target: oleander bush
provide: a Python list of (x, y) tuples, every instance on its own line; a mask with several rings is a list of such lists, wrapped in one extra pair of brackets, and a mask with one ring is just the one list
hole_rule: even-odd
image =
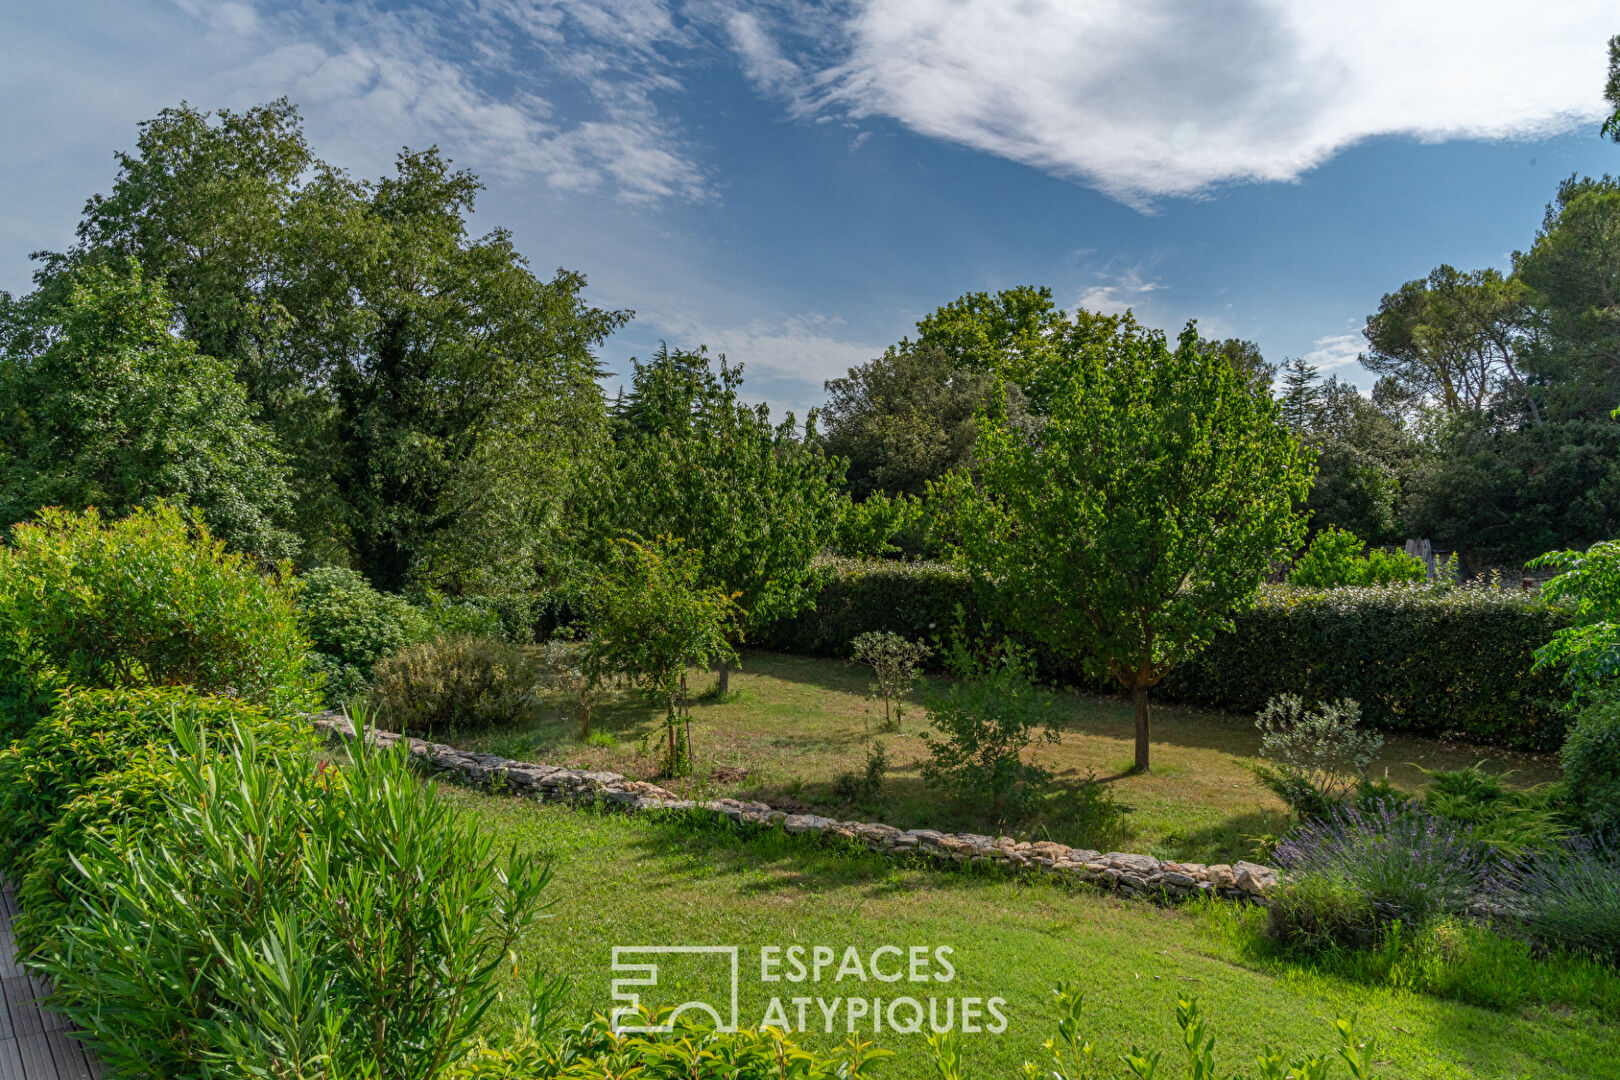
[(62, 691), (50, 712), (25, 737), (0, 750), (0, 820), (7, 824), (0, 832), (0, 870), (17, 881), (26, 876), (46, 834), (56, 825), (63, 811), (96, 777), (125, 770), (146, 746), (167, 744), (177, 719), (216, 735), (238, 727), (254, 729), (266, 742), (291, 746), (305, 738), (295, 722), (275, 717), (263, 708), (227, 698), (200, 695), (186, 687), (132, 687)]
[(78, 514), (43, 508), (36, 521), (12, 527), (8, 544), (0, 547), (0, 743), (24, 734), (49, 709), (52, 696), (65, 687), (187, 686), (288, 712), (315, 707), (320, 701), (319, 678), (308, 662), (308, 643), (298, 625), (293, 582), (285, 565), (264, 574), (246, 556), (225, 550), (198, 517), (161, 504), (116, 521), (104, 521), (94, 509)]
[(463, 636), (426, 641), (402, 650), (380, 661), (373, 670), (369, 703), (379, 722), (397, 731), (423, 732), (469, 730), (521, 723), (534, 717), (539, 705), (538, 689), (545, 673), (540, 662), (523, 648), (488, 636)]
[(497, 857), (490, 839), (416, 776), (405, 753), (364, 752), (344, 768), (318, 766), (302, 752), (261, 745), (250, 730), (235, 732), (211, 746), (209, 736), (183, 716), (171, 733), (175, 780), (157, 817), (116, 840), (92, 831), (75, 866), (67, 912), (31, 966), (56, 984), (55, 1003), (110, 1070), (122, 1076), (362, 1077), (429, 1080), (461, 1058), (496, 993), (494, 981), (518, 935), (534, 918), (550, 871), (519, 856)]
[[(1310, 701), (1356, 699), (1366, 724), (1387, 731), (1457, 735), (1476, 742), (1546, 751), (1559, 747), (1571, 716), (1558, 665), (1533, 670), (1536, 648), (1572, 622), (1572, 608), (1528, 594), (1485, 588), (1399, 585), (1310, 589), (1274, 585), (1262, 587), (1254, 608), (1234, 614), (1233, 624), (1196, 657), (1174, 669), (1155, 692), (1168, 699), (1244, 713), (1255, 713), (1277, 694), (1295, 693)], [(813, 609), (769, 627), (756, 643), (789, 652), (848, 657), (854, 639), (867, 631), (887, 631), (926, 641), (951, 628), (959, 605), (974, 636), (996, 639), (1004, 633), (988, 619), (966, 576), (947, 563), (827, 559), (821, 565), (826, 580)], [(1074, 666), (1057, 663), (1039, 648), (1032, 650), (1045, 678), (1098, 690), (1111, 689)]]

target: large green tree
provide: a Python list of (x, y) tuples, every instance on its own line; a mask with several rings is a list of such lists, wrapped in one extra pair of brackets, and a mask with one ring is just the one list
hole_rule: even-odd
[(573, 462), (602, 432), (605, 419), (593, 349), (628, 316), (585, 304), (583, 277), (563, 270), (547, 281), (536, 276), (502, 229), (474, 238), (466, 228), (480, 183), (432, 150), (401, 153), (394, 174), (376, 181), (356, 180), (314, 157), (293, 106), (281, 100), (243, 112), (167, 109), (143, 126), (135, 151), (122, 155), (112, 190), (87, 204), (76, 247), (49, 265), (133, 256), (172, 296), (181, 336), (232, 366), (258, 416), (273, 428), (293, 458), (299, 526), (312, 560), (351, 563), (386, 590), (417, 580), (451, 588), (490, 590), (521, 585), (551, 536)]
[(978, 484), (960, 473), (947, 479), (942, 493), (953, 505), (962, 561), (997, 600), (1004, 618), (1059, 653), (1111, 674), (1132, 696), (1136, 719), (1136, 768), (1150, 767), (1148, 690), (1226, 625), (1232, 612), (1250, 602), (1272, 562), (1293, 552), (1304, 535), (1304, 521), (1296, 510), (1310, 483), (1309, 455), (1281, 421), (1274, 401), (1251, 394), (1223, 356), (1200, 351), (1190, 325), (1173, 350), (1161, 333), (1142, 329), (1127, 315), (1105, 339), (1079, 326), (1057, 338), (1043, 378), (1052, 391), (1047, 421), (1036, 438), (986, 412), (980, 423)]
[(78, 511), (93, 506), (112, 519), (165, 498), (199, 508), (214, 531), (234, 547), (267, 559), (292, 555), (297, 543), (285, 526), (292, 512), (285, 461), (270, 431), (255, 421), (243, 391), (227, 364), (173, 333), (174, 311), (160, 283), (145, 276), (137, 263), (118, 261), (61, 267), (39, 276), (39, 288), (18, 302), (0, 293), (0, 527), (32, 518), (43, 505)]
[[(577, 527), (587, 562), (605, 565), (617, 540), (673, 535), (701, 556), (701, 582), (736, 599), (739, 632), (747, 634), (803, 608), (814, 596), (813, 560), (832, 535), (847, 500), (840, 490), (846, 463), (823, 452), (812, 413), (801, 431), (791, 414), (774, 424), (765, 405), (751, 406), (738, 399), (742, 370), (720, 358), (716, 368), (704, 353), (661, 349), (649, 362), (635, 362), (631, 394), (617, 406), (614, 440), (600, 451), (598, 472), (579, 490)], [(721, 691), (726, 692), (729, 664), (720, 666)]]

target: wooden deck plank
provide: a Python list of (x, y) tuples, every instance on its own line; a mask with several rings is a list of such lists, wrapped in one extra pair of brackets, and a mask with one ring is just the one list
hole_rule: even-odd
[(26, 1080), (19, 1051), (17, 1041), (13, 1038), (7, 1037), (0, 1040), (0, 1080)]
[(16, 1042), (20, 1057), (24, 1080), (58, 1080), (57, 1068), (47, 1038), (44, 1032), (20, 1037)]
[(46, 1030), (46, 1017), (35, 1000), (35, 990), (30, 980), (26, 976), (0, 979), (0, 992), (3, 996), (9, 1013), (14, 1034), (19, 1040), (23, 1037), (42, 1033)]
[(82, 1045), (65, 1030), (56, 1030), (45, 1033), (55, 1063), (57, 1075), (61, 1080), (94, 1080), (86, 1053)]
[(25, 974), (24, 968), (17, 962), (15, 937), (10, 922), (6, 920), (0, 920), (0, 979)]

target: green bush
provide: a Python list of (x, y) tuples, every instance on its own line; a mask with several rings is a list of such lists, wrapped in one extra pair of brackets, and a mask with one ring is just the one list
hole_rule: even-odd
[(429, 637), (429, 621), (421, 611), (402, 597), (374, 590), (359, 572), (339, 567), (320, 567), (304, 573), (298, 597), (299, 622), (310, 640), (312, 665), (325, 674), (326, 702), (335, 707), (368, 692), (370, 671), (380, 659)]
[(539, 663), (522, 648), (488, 637), (457, 637), (429, 641), (404, 649), (375, 665), (369, 702), (380, 724), (396, 731), (425, 732), (474, 729), (509, 725), (531, 719), (538, 705), (537, 688), (544, 674)]
[[(1553, 749), (1560, 745), (1569, 717), (1559, 669), (1532, 670), (1535, 648), (1571, 622), (1570, 610), (1527, 594), (1487, 589), (1391, 585), (1313, 590), (1284, 586), (1263, 586), (1254, 608), (1234, 614), (1233, 625), (1196, 658), (1175, 668), (1155, 692), (1170, 700), (1253, 714), (1276, 694), (1291, 692), (1316, 702), (1351, 697), (1360, 703), (1364, 724), (1390, 731), (1455, 734), (1477, 742), (1527, 749)], [(958, 604), (964, 609), (970, 634), (998, 639), (1003, 632), (988, 622), (968, 580), (951, 565), (828, 559), (821, 564), (827, 579), (813, 610), (771, 626), (756, 643), (789, 652), (848, 657), (852, 640), (864, 632), (882, 630), (925, 640), (951, 627)], [(1037, 648), (1034, 654), (1045, 678), (1093, 689), (1108, 688), (1073, 665), (1060, 664)]]
[(52, 694), (65, 687), (190, 686), (201, 692), (224, 694), (286, 713), (319, 705), (319, 676), (309, 667), (307, 642), (299, 627), (287, 568), (263, 575), (243, 555), (227, 552), (196, 516), (188, 518), (172, 507), (160, 506), (105, 523), (93, 509), (78, 515), (44, 508), (36, 522), (14, 526), (8, 546), (0, 547), (0, 742), (25, 733), (47, 711)]
[(1582, 710), (1569, 732), (1561, 752), (1565, 792), (1570, 802), (1581, 816), (1585, 827), (1594, 832), (1620, 834), (1620, 697), (1610, 693)]
[(0, 834), (0, 870), (17, 881), (27, 873), (41, 841), (56, 823), (63, 810), (96, 777), (126, 769), (144, 747), (167, 742), (176, 717), (209, 732), (225, 732), (236, 726), (253, 729), (269, 741), (287, 745), (302, 737), (294, 724), (275, 720), (261, 708), (227, 698), (202, 696), (185, 687), (137, 687), (133, 688), (63, 691), (48, 715), (23, 738), (0, 751), (0, 818), (7, 826)]
[(149, 1076), (367, 1077), (428, 1080), (464, 1056), (473, 1031), (496, 996), (493, 982), (517, 936), (533, 918), (549, 872), (523, 859), (497, 859), (490, 839), (414, 775), (407, 753), (364, 754), (347, 769), (311, 769), (307, 756), (260, 746), (250, 732), (213, 746), (182, 718), (173, 731), (176, 777), (163, 812), (121, 843), (91, 832), (71, 887), (71, 910), (33, 966), (56, 984), (55, 1003), (114, 1074)]
[(1403, 552), (1392, 552), (1377, 548), (1368, 549), (1360, 538), (1345, 530), (1330, 526), (1317, 534), (1289, 572), (1289, 584), (1303, 587), (1326, 588), (1391, 584), (1398, 582), (1417, 582), (1426, 580), (1427, 572), (1423, 561)]
[(1490, 773), (1477, 766), (1458, 770), (1426, 770), (1428, 781), (1423, 793), (1423, 808), (1437, 817), (1469, 825), (1476, 840), (1492, 847), (1501, 858), (1517, 858), (1532, 852), (1560, 848), (1570, 833), (1556, 785), (1542, 785), (1526, 790), (1510, 789), (1504, 782), (1504, 776)]

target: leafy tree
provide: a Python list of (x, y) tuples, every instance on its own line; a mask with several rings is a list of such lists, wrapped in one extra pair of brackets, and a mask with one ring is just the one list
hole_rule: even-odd
[[(612, 558), (613, 544), (621, 538), (645, 539), (676, 529), (686, 545), (703, 554), (694, 571), (703, 583), (734, 598), (739, 617), (733, 629), (740, 636), (803, 609), (814, 597), (813, 559), (832, 537), (846, 503), (839, 490), (845, 463), (823, 452), (812, 415), (800, 433), (790, 413), (780, 424), (772, 424), (767, 406), (748, 406), (737, 400), (742, 370), (721, 359), (716, 373), (703, 352), (685, 353), (662, 348), (649, 363), (635, 362), (632, 393), (617, 408), (616, 440), (602, 451), (600, 476), (580, 492), (581, 536), (587, 562), (601, 566)], [(727, 652), (720, 667), (721, 692), (726, 693), (732, 653)]]
[(1295, 508), (1308, 490), (1311, 471), (1304, 449), (1279, 419), (1277, 403), (1248, 394), (1225, 359), (1200, 352), (1191, 326), (1172, 351), (1161, 333), (1143, 330), (1127, 315), (1103, 341), (1079, 328), (1058, 341), (1047, 377), (1053, 392), (1051, 412), (1037, 440), (985, 414), (980, 436), (981, 487), (954, 473), (943, 489), (955, 504), (962, 560), (1002, 603), (1004, 618), (1060, 653), (1109, 672), (1131, 693), (1136, 711), (1136, 768), (1149, 767), (1148, 691), (1178, 663), (1206, 644), (1232, 611), (1250, 602), (1272, 561), (1293, 552), (1305, 528)]
[(847, 377), (826, 382), (829, 403), (819, 416), (825, 426), (827, 451), (849, 460), (848, 487), (854, 499), (864, 500), (877, 491), (920, 496), (929, 482), (972, 463), (975, 411), (995, 392), (995, 378), (988, 372), (963, 367), (943, 347), (904, 345), (849, 371)]
[(1609, 39), (1609, 62), (1608, 77), (1605, 89), (1605, 98), (1613, 108), (1613, 113), (1606, 119), (1601, 131), (1613, 141), (1620, 142), (1620, 34)]
[(1235, 338), (1216, 340), (1200, 338), (1198, 346), (1200, 352), (1217, 354), (1226, 359), (1240, 379), (1254, 394), (1270, 395), (1279, 369), (1278, 365), (1266, 361), (1258, 345), (1251, 341)]
[(1563, 572), (1543, 585), (1543, 595), (1550, 600), (1567, 600), (1575, 606), (1574, 624), (1559, 632), (1536, 652), (1536, 667), (1564, 667), (1572, 685), (1582, 694), (1609, 687), (1620, 674), (1620, 540), (1596, 543), (1585, 551), (1567, 550), (1550, 552), (1533, 561), (1533, 566), (1558, 568)]
[(844, 508), (830, 545), (835, 553), (846, 557), (872, 559), (901, 554), (902, 549), (893, 541), (916, 533), (923, 527), (925, 511), (923, 501), (903, 493), (892, 499), (877, 490), (860, 502), (849, 502)]
[(1368, 317), (1364, 333), (1371, 350), (1361, 361), (1370, 371), (1391, 376), (1416, 394), (1437, 404), (1449, 416), (1483, 413), (1498, 392), (1506, 390), (1524, 402), (1539, 423), (1540, 409), (1515, 364), (1521, 337), (1519, 327), (1524, 318), (1525, 288), (1521, 282), (1492, 269), (1464, 273), (1444, 264), (1431, 272), (1427, 279), (1407, 282), (1397, 292), (1384, 295), (1377, 313)]
[(1361, 538), (1341, 529), (1330, 527), (1317, 533), (1306, 552), (1295, 562), (1288, 579), (1290, 584), (1322, 588), (1375, 585), (1404, 581), (1420, 581), (1426, 579), (1426, 567), (1422, 561), (1403, 552), (1389, 552), (1376, 548), (1368, 550)]
[(905, 696), (912, 691), (921, 672), (919, 666), (933, 651), (924, 643), (912, 641), (891, 631), (870, 631), (857, 636), (851, 643), (853, 660), (873, 668), (877, 681), (873, 689), (885, 704), (885, 730), (897, 730), (903, 721)]
[(27, 520), (43, 505), (79, 510), (94, 505), (113, 518), (164, 498), (198, 507), (217, 534), (237, 548), (271, 560), (291, 554), (297, 542), (284, 526), (291, 514), (291, 496), (283, 457), (271, 433), (253, 420), (244, 394), (227, 365), (171, 332), (174, 311), (160, 283), (145, 277), (137, 263), (86, 264), (40, 275), (39, 289), (18, 302), (0, 298), (0, 526)]
[(172, 296), (182, 336), (233, 367), (254, 408), (291, 452), (298, 496), (298, 526), (312, 559), (356, 565), (380, 588), (396, 592), (409, 581), (486, 593), (521, 586), (553, 532), (574, 457), (600, 435), (605, 417), (592, 350), (629, 316), (587, 306), (580, 275), (561, 270), (550, 282), (536, 278), (503, 229), (472, 239), (466, 230), (479, 182), (432, 150), (401, 153), (393, 176), (358, 182), (312, 155), (295, 108), (282, 100), (241, 112), (167, 109), (143, 126), (136, 150), (123, 156), (111, 193), (89, 200), (73, 251), (48, 259), (47, 268), (120, 256), (137, 258)]
[(592, 630), (589, 662), (599, 670), (619, 671), (666, 708), (665, 775), (676, 775), (689, 768), (691, 748), (687, 669), (736, 658), (731, 642), (737, 615), (736, 596), (703, 582), (700, 555), (665, 535), (644, 543), (624, 539), (614, 543), (614, 557), (595, 582), (589, 597), (589, 620)]

